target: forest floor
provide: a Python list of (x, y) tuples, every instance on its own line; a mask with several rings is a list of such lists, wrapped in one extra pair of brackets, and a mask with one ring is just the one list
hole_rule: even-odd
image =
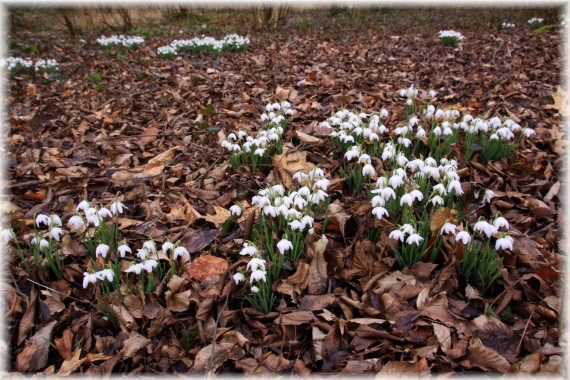
[[(533, 32), (520, 11), (512, 21), (505, 12), (477, 22), (459, 11), (333, 11), (297, 13), (278, 29), (246, 30), (237, 16), (203, 17), (193, 24), (148, 24), (128, 33), (146, 36), (138, 50), (104, 50), (95, 40), (101, 35), (91, 31), (74, 40), (61, 31), (20, 31), (10, 36), (10, 55), (33, 60), (50, 57), (60, 63), (57, 74), (19, 73), (6, 80), (5, 182), (9, 192), (2, 200), (5, 227), (12, 227), (19, 243), (9, 242), (4, 248), (8, 371), (58, 374), (165, 373), (328, 374), (406, 374), (412, 376), (450, 372), (563, 376), (561, 317), (564, 241), (560, 238), (566, 222), (559, 198), (564, 191), (563, 172), (566, 144), (560, 119), (568, 112), (562, 81), (562, 32), (557, 26)], [(380, 220), (371, 214), (374, 180), (359, 191), (351, 189), (341, 148), (321, 123), (342, 109), (370, 114), (387, 109), (386, 132), (380, 142), (384, 148), (397, 125), (407, 125), (406, 100), (398, 92), (411, 86), (424, 91), (435, 90), (432, 105), (485, 119), (507, 118), (534, 131), (536, 135), (515, 140), (513, 156), (485, 162), (478, 153), (466, 160), (464, 141), (454, 143), (447, 156), (456, 159), (463, 195), (452, 205), (428, 213), (427, 247), (416, 264), (401, 267), (393, 256), (399, 244), (388, 236), (403, 220), (393, 214)], [(317, 165), (329, 179), (327, 209), (314, 213), (314, 229), (299, 260), (286, 260), (271, 292), (277, 297), (269, 313), (259, 311), (250, 304), (251, 287), (233, 280), (235, 272), (246, 272), (247, 257), (240, 255), (245, 239), (253, 241), (264, 220), (251, 198), (264, 188), (280, 183), (294, 189), (291, 177), (297, 170), (309, 170)], [(438, 231), (446, 221), (471, 232), (479, 219), (491, 220), (500, 213), (509, 222), (510, 249), (491, 250), (501, 259), (499, 277), (487, 290), (461, 275), (458, 264), (464, 260), (463, 245)], [(266, 103), (288, 101), (295, 113), (286, 120), (283, 150), (255, 171), (248, 164), (233, 168), (221, 143), (232, 131), (245, 130), (252, 136), (260, 127)], [(120, 235), (105, 258), (93, 255), (93, 228), (71, 233), (67, 222), (84, 198), (96, 207), (108, 207), (119, 199), (127, 210), (106, 224)], [(220, 55), (187, 52), (169, 60), (157, 56), (157, 48), (178, 39), (209, 35), (219, 38), (231, 32), (250, 36), (248, 50)], [(134, 253), (150, 238), (156, 243), (159, 268), (148, 277), (123, 272), (136, 260)], [(36, 215), (54, 213), (63, 220), (63, 237), (49, 239), (50, 248), (42, 253), (30, 243), (36, 234), (48, 233), (45, 227), (36, 225)], [(83, 287), (84, 273), (116, 264), (122, 276), (115, 288), (98, 283)], [(458, 48), (443, 46), (437, 35), (442, 28), (458, 30), (466, 37)], [(190, 259), (176, 261), (160, 248), (167, 240), (187, 249)], [(383, 177), (390, 165), (378, 156), (371, 160), (376, 176)], [(61, 258), (61, 276), (49, 265), (51, 253)], [(130, 245), (134, 255), (119, 258), (117, 244)], [(431, 208), (424, 202), (410, 210), (418, 215)], [(240, 204), (244, 216), (233, 217), (229, 207)], [(499, 28), (503, 20), (517, 23), (513, 31)], [(488, 203), (480, 198), (487, 188), (495, 194)], [(435, 259), (429, 260), (436, 240), (442, 242)], [(431, 126), (419, 112), (419, 125)], [(283, 238), (275, 229), (268, 239)], [(555, 25), (559, 20), (547, 19), (545, 25)]]

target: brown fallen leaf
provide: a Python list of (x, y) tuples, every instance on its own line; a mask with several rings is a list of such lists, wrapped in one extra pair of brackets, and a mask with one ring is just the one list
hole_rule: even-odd
[(184, 291), (182, 288), (183, 284), (188, 281), (178, 276), (173, 276), (170, 280), (167, 286), (170, 290), (165, 292), (166, 305), (169, 310), (173, 312), (183, 312), (188, 310), (190, 302), (190, 297), (192, 293), (192, 288)]
[(39, 330), (30, 338), (23, 351), (18, 354), (16, 360), (16, 367), (19, 372), (34, 372), (46, 367), (48, 358), (52, 333), (57, 321), (54, 320)]
[(138, 333), (132, 330), (127, 340), (123, 344), (123, 346), (119, 353), (121, 355), (124, 357), (133, 357), (135, 353), (142, 349), (146, 348), (151, 342), (151, 340)]
[(147, 162), (152, 163), (167, 164), (173, 160), (176, 155), (176, 154), (181, 148), (180, 146), (176, 146), (172, 148), (171, 148), (164, 152), (154, 157)]
[(297, 311), (299, 312), (294, 312), (282, 315), (276, 318), (273, 322), (277, 325), (292, 325), (294, 326), (308, 323), (313, 322), (316, 318), (312, 312), (308, 311)]
[(79, 359), (81, 352), (81, 347), (77, 347), (73, 354), (73, 356), (69, 359), (64, 361), (56, 375), (61, 376), (67, 376), (78, 369), (81, 364), (86, 361), (87, 358)]
[(432, 234), (441, 229), (446, 222), (450, 221), (457, 216), (457, 210), (449, 208), (443, 207), (436, 210), (433, 215), (430, 222), (430, 230)]
[(308, 255), (312, 256), (311, 264), (309, 269), (309, 273), (307, 281), (308, 287), (308, 293), (311, 295), (323, 294), (326, 290), (328, 283), (327, 263), (324, 256), (328, 240), (324, 234), (322, 237), (307, 248)]
[(272, 165), (278, 170), (282, 183), (286, 189), (292, 188), (294, 184), (292, 177), (296, 172), (301, 171), (306, 173), (315, 167), (315, 165), (306, 161), (307, 153), (306, 151), (291, 150), (288, 146), (284, 146), (282, 154), (275, 154), (272, 159)]
[(488, 347), (484, 346), (479, 338), (472, 338), (469, 344), (467, 359), (461, 362), (461, 364), (467, 366), (468, 368), (477, 367), (487, 371), (494, 370), (504, 374), (509, 371), (511, 365), (506, 359), (494, 350)]
[(569, 116), (569, 104), (570, 100), (566, 92), (561, 86), (557, 86), (557, 91), (551, 93), (553, 98), (554, 102), (553, 104), (548, 104), (543, 107), (546, 109), (554, 109), (559, 111), (560, 115), (565, 116)]
[(383, 365), (381, 369), (377, 376), (398, 377), (412, 377), (416, 378), (422, 376), (426, 376), (430, 373), (426, 358), (421, 358), (416, 362), (406, 362), (390, 361)]
[(214, 211), (215, 209), (215, 214), (213, 215), (208, 215), (202, 216), (202, 218), (209, 222), (213, 222), (216, 227), (216, 228), (220, 228), (222, 224), (228, 220), (231, 216), (231, 212), (227, 209), (219, 206), (213, 205)]
[(236, 361), (242, 358), (246, 352), (238, 345), (234, 343), (230, 343), (220, 342), (221, 343), (210, 344), (202, 348), (196, 355), (193, 366), (190, 371), (192, 373), (206, 373), (209, 375), (215, 374), (218, 369), (225, 361), (230, 359)]
[(55, 338), (54, 343), (58, 351), (62, 357), (66, 360), (71, 360), (72, 356), (71, 351), (73, 343), (73, 333), (70, 329), (66, 329), (63, 333), (61, 338)]
[(195, 229), (189, 229), (182, 237), (179, 242), (179, 246), (183, 246), (188, 250), (190, 254), (202, 251), (205, 248), (220, 234), (220, 231), (216, 229), (207, 230), (203, 229), (193, 230)]
[(209, 278), (216, 276), (220, 276), (228, 270), (229, 266), (228, 261), (222, 258), (210, 255), (204, 255), (194, 260), (191, 264), (188, 271), (189, 277), (195, 279), (199, 281), (203, 281)]
[(298, 130), (295, 131), (297, 138), (298, 136), (299, 140), (309, 145), (317, 145), (321, 143), (322, 141), (321, 139), (307, 134), (302, 132)]
[(334, 302), (336, 298), (334, 294), (327, 294), (325, 295), (308, 295), (300, 299), (299, 309), (302, 311), (309, 311), (322, 310), (329, 306)]
[(34, 286), (29, 297), (27, 306), (19, 324), (18, 331), (18, 337), (17, 341), (19, 346), (22, 343), (35, 324), (35, 318), (36, 306), (38, 298), (38, 291)]
[(150, 127), (144, 129), (140, 138), (140, 142), (144, 145), (148, 144), (148, 143), (156, 140), (157, 138), (157, 134), (159, 134), (160, 130), (154, 127)]

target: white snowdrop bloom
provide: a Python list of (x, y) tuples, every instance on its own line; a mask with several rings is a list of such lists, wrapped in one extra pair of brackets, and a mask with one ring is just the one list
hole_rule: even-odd
[(261, 281), (266, 282), (266, 276), (267, 272), (264, 270), (253, 270), (250, 276), (250, 283)]
[(396, 149), (394, 145), (393, 146), (391, 142), (388, 142), (385, 146), (383, 150), (382, 156), (382, 160), (387, 160), (394, 156), (396, 152)]
[(267, 114), (263, 113), (260, 118), (261, 121), (263, 122), (269, 120), (269, 118)]
[(448, 192), (455, 191), (456, 194), (458, 195), (462, 195), (463, 193), (463, 191), (461, 187), (461, 183), (457, 180), (452, 180), (448, 185), (448, 189), (447, 187)]
[(414, 233), (415, 233), (415, 231), (414, 227), (410, 224), (406, 223), (401, 226), (400, 229), (402, 231), (406, 234), (410, 235)]
[(0, 234), (0, 241), (1, 239), (4, 243), (8, 243), (12, 240), (16, 238), (14, 231), (10, 228), (3, 228)]
[(167, 254), (168, 250), (173, 250), (174, 248), (174, 244), (170, 242), (166, 242), (162, 244), (162, 252), (165, 254)]
[(370, 164), (371, 160), (370, 156), (367, 154), (361, 154), (359, 158), (358, 159), (358, 163), (361, 163)]
[(408, 161), (406, 164), (406, 168), (407, 168), (414, 172), (415, 171), (419, 168), (421, 170), (424, 166), (424, 161), (420, 159), (413, 159), (415, 160)]
[(481, 220), (476, 223), (474, 227), (474, 231), (483, 233), (489, 238), (495, 233), (497, 232), (497, 228), (493, 225), (483, 220)]
[(104, 207), (98, 211), (99, 216), (102, 218), (108, 217), (111, 218), (113, 217), (113, 213), (108, 209)]
[(157, 260), (153, 259), (148, 259), (150, 260), (147, 260), (141, 265), (142, 269), (150, 273), (152, 272), (154, 268), (156, 268), (158, 264)]
[(373, 207), (372, 214), (375, 216), (380, 220), (384, 216), (389, 216), (388, 211), (383, 207), (375, 207), (374, 209)]
[(319, 188), (325, 191), (326, 191), (328, 187), (330, 184), (330, 180), (326, 179), (327, 178), (322, 178), (314, 183), (313, 188), (315, 189)]
[(401, 97), (405, 97), (407, 93), (406, 89), (401, 89), (400, 91), (399, 89), (399, 94)]
[(490, 203), (494, 196), (494, 192), (492, 190), (488, 189), (486, 189), (483, 198), (484, 202), (489, 203)]
[(381, 189), (387, 186), (388, 184), (388, 180), (386, 177), (382, 176), (383, 177), (379, 177), (376, 182), (376, 187), (379, 189)]
[(455, 235), (456, 233), (456, 227), (458, 227), (454, 224), (447, 222), (441, 228), (441, 235), (446, 234), (451, 234)]
[(106, 258), (108, 252), (110, 247), (108, 245), (104, 244), (99, 244), (96, 248), (96, 253), (95, 251), (96, 257), (102, 256), (104, 258)]
[(255, 245), (250, 245), (249, 243), (245, 242), (242, 249), (239, 253), (240, 255), (245, 256), (254, 256), (258, 251), (257, 247), (253, 246)]
[(403, 195), (402, 196), (400, 200), (400, 205), (402, 206), (405, 204), (409, 206), (412, 206), (414, 199), (414, 198), (411, 194), (407, 193)]
[(390, 187), (386, 187), (382, 189), (381, 194), (382, 198), (387, 201), (388, 200), (391, 198), (394, 199), (396, 199), (396, 195), (394, 189)]
[(397, 139), (397, 142), (407, 148), (408, 147), (412, 144), (412, 141), (410, 139), (406, 138), (403, 138), (401, 137)]
[(131, 248), (124, 244), (119, 246), (118, 247), (117, 249), (119, 253), (121, 258), (124, 258), (127, 252), (130, 253), (132, 253)]
[(373, 132), (369, 134), (368, 139), (371, 142), (377, 140), (375, 141), (379, 141), (379, 137), (377, 133)]
[(290, 220), (299, 220), (302, 216), (301, 212), (297, 210), (293, 209), (290, 209), (288, 213), (287, 219)]
[[(353, 160), (355, 158), (359, 158), (360, 154), (360, 153), (357, 147), (353, 147), (345, 153), (344, 157), (349, 161)], [(354, 149), (355, 148), (357, 149)]]
[(285, 205), (280, 205), (277, 209), (277, 214), (286, 218), (288, 217), (289, 213), (289, 208)]
[(57, 215), (52, 213), (50, 216), (51, 223), (56, 226), (62, 227), (62, 223), (61, 218)]
[(261, 156), (259, 157), (263, 156), (266, 150), (267, 149), (259, 148), (255, 150), (254, 155)]
[(378, 195), (376, 195), (371, 199), (371, 203), (373, 207), (376, 207), (381, 206), (381, 207), (385, 206), (385, 200), (382, 196)]
[(237, 144), (233, 144), (235, 145), (232, 145), (231, 150), (233, 151), (240, 152), (242, 151), (241, 147)]
[(238, 272), (233, 275), (233, 280), (235, 281), (236, 285), (239, 285), (239, 283), (245, 281), (245, 277), (244, 276), (241, 272)]
[(300, 183), (304, 181), (304, 180), (308, 178), (308, 175), (300, 171), (297, 171), (292, 177), (293, 179), (298, 181)]
[(305, 229), (307, 227), (312, 227), (314, 222), (314, 219), (308, 215), (306, 215), (302, 217), (301, 222), (301, 229)]
[(463, 122), (469, 122), (473, 121), (473, 117), (469, 114), (465, 114), (462, 119)]
[(304, 187), (299, 188), (298, 193), (297, 191), (298, 195), (299, 195), (306, 198), (310, 196), (311, 192), (311, 190), (306, 186), (302, 186)]
[(432, 188), (433, 190), (438, 192), (440, 194), (438, 195), (443, 195), (443, 196), (447, 195), (447, 191), (445, 187), (442, 183), (441, 183), (434, 185)]
[(252, 197), (252, 203), (253, 205), (257, 205), (258, 207), (262, 208), (266, 205), (270, 204), (271, 202), (269, 198), (265, 196), (255, 195), (256, 196)]
[(501, 137), (506, 140), (511, 140), (514, 138), (514, 134), (513, 133), (510, 129), (506, 127), (502, 127), (502, 128), (497, 129), (496, 133)]
[(280, 253), (284, 255), (285, 251), (291, 250), (293, 249), (293, 245), (292, 242), (286, 239), (282, 239), (277, 243), (277, 247)]
[(415, 244), (419, 246), (421, 241), (425, 239), (418, 234), (416, 233), (412, 233), (406, 240), (406, 243), (410, 245), (413, 244)]
[(133, 264), (128, 267), (124, 272), (127, 273), (134, 273), (138, 275), (142, 272), (143, 268), (142, 267), (142, 263), (137, 263), (139, 264)]
[(451, 128), (447, 127), (446, 126), (443, 130), (443, 134), (444, 136), (448, 136), (453, 134), (453, 130)]
[(407, 157), (402, 153), (400, 153), (397, 158), (397, 164), (402, 167), (406, 166), (406, 165), (409, 161)]
[(238, 139), (235, 133), (233, 132), (229, 134), (227, 138), (232, 140), (236, 140)]
[(493, 222), (493, 224), (497, 229), (504, 228), (508, 230), (509, 228), (509, 224), (507, 220), (503, 217), (497, 217)]
[(436, 119), (440, 119), (444, 117), (444, 111), (440, 109), (437, 109), (434, 115)]
[(97, 227), (100, 225), (101, 221), (101, 220), (98, 214), (94, 214), (89, 216), (88, 215), (87, 220), (88, 224), (95, 226), (93, 227)]
[(156, 247), (154, 241), (150, 240), (148, 240), (144, 243), (143, 244), (143, 248), (147, 250), (150, 253), (156, 253)]
[(238, 216), (238, 217), (241, 216), (242, 212), (242, 210), (240, 206), (238, 205), (232, 205), (230, 208), (231, 215)]
[(376, 174), (376, 172), (373, 166), (369, 164), (366, 164), (362, 169), (362, 175), (365, 176), (372, 176)]
[(491, 118), (488, 122), (491, 127), (495, 129), (500, 126), (502, 124), (499, 118), (495, 116), (496, 117)]
[[(307, 204), (308, 204), (307, 200), (304, 199), (300, 196), (296, 196), (298, 197), (294, 197), (293, 202), (293, 206), (294, 206), (302, 211)], [(312, 194), (309, 194), (308, 199), (311, 200), (313, 199)]]
[(82, 226), (84, 226), (84, 222), (81, 216), (75, 215), (69, 219), (69, 220), (67, 224), (69, 228), (73, 230), (77, 230)]
[(276, 116), (277, 115), (273, 112), (269, 112), (268, 115), (269, 119), (274, 119)]
[(530, 128), (524, 128), (523, 127), (522, 132), (525, 136), (525, 137), (529, 137), (536, 134), (536, 132)]
[(403, 231), (399, 230), (392, 230), (394, 231), (390, 232), (389, 237), (391, 239), (399, 240), (402, 242), (404, 242), (405, 237), (405, 233)]
[(112, 282), (114, 278), (114, 273), (112, 269), (108, 268), (94, 273), (96, 275), (98, 280), (102, 281), (106, 279), (107, 280), (110, 282)]
[(302, 225), (300, 221), (298, 220), (291, 220), (293, 221), (289, 222), (289, 226), (290, 226), (292, 230), (300, 230), (302, 229)]
[(149, 252), (146, 248), (142, 248), (137, 250), (137, 256), (139, 259), (144, 260), (148, 257), (149, 253)]
[(285, 189), (283, 185), (282, 184), (278, 184), (276, 185), (275, 185), (270, 188), (271, 190), (270, 192), (273, 194), (279, 194), (277, 195), (282, 196), (284, 195)]
[(277, 207), (269, 205), (263, 208), (263, 212), (265, 216), (266, 215), (273, 217), (277, 217)]
[(415, 202), (416, 198), (418, 201), (422, 201), (424, 196), (422, 192), (416, 189), (417, 190), (412, 190), (410, 193), (410, 194), (413, 198)]
[(99, 216), (97, 209), (93, 207), (91, 207), (84, 211), (85, 215), (85, 216), (88, 220), (91, 216), (95, 215)]
[(414, 117), (410, 118), (409, 123), (410, 128), (412, 126), (417, 126), (418, 124), (418, 118), (416, 116), (412, 116)]
[(391, 187), (395, 189), (404, 184), (404, 181), (402, 177), (396, 174), (395, 174), (391, 176), (388, 182), (388, 183)]
[(48, 215), (42, 214), (40, 214), (36, 216), (35, 222), (37, 227), (40, 227), (41, 224), (45, 224), (48, 228), (49, 227), (51, 223), (51, 219)]
[(437, 204), (442, 205), (444, 204), (444, 200), (438, 195), (436, 195), (432, 197), (431, 201), (434, 206)]
[(61, 237), (62, 235), (63, 237), (63, 230), (59, 227), (53, 227), (49, 232), (49, 237), (57, 241), (59, 241)]
[(437, 126), (433, 129), (433, 132), (432, 130), (433, 135), (438, 136), (440, 136), (442, 133), (441, 127)]
[(311, 193), (310, 202), (314, 204), (318, 204), (323, 201), (327, 196), (328, 198), (328, 194), (322, 190), (319, 190), (312, 194)]
[(410, 106), (414, 103), (413, 102), (412, 98), (408, 98), (406, 101), (406, 105)]
[(387, 118), (389, 114), (388, 110), (387, 110), (383, 108), (380, 112), (380, 117), (383, 118)]
[(252, 286), (250, 289), (252, 293), (257, 293), (259, 292), (259, 288), (256, 286)]
[(239, 139), (241, 139), (247, 136), (247, 132), (244, 130), (240, 130), (239, 132), (238, 130), (238, 135)]
[(82, 210), (84, 212), (91, 207), (88, 201), (87, 200), (83, 200), (77, 205), (76, 209), (77, 211)]
[(184, 247), (183, 246), (179, 246), (174, 249), (173, 259), (175, 260), (179, 257), (183, 257), (187, 259), (191, 258), (190, 257), (189, 251)]
[(461, 242), (464, 246), (465, 245), (469, 244), (471, 240), (471, 236), (465, 231), (460, 231), (455, 235), (455, 239), (457, 242)]
[(85, 289), (87, 288), (90, 283), (91, 283), (95, 284), (97, 281), (98, 280), (97, 275), (96, 273), (92, 273), (84, 272), (83, 287)]
[(426, 136), (426, 131), (422, 128), (421, 127), (419, 128), (418, 129), (416, 133), (416, 137), (418, 138), (422, 138)]
[(122, 214), (126, 208), (126, 206), (124, 206), (124, 204), (117, 200), (111, 204), (110, 209), (113, 215), (120, 214)]
[(495, 250), (513, 250), (513, 239), (512, 237), (507, 235), (496, 240), (495, 246)]
[(437, 96), (437, 95), (436, 91), (432, 90), (431, 89), (428, 93), (429, 97), (431, 97), (432, 98)]

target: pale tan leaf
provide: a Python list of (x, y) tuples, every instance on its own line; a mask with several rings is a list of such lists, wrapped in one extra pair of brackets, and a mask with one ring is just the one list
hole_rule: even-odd
[(219, 206), (213, 205), (214, 211), (215, 209), (215, 214), (213, 215), (206, 215), (201, 218), (205, 219), (205, 220), (213, 223), (217, 227), (215, 228), (220, 228), (222, 224), (230, 218), (231, 214), (229, 210)]
[(69, 360), (65, 360), (62, 364), (57, 374), (59, 376), (67, 376), (78, 369), (81, 364), (86, 361), (86, 358), (81, 359), (79, 358), (81, 353), (81, 347), (77, 347), (72, 356)]
[(127, 340), (124, 341), (123, 348), (118, 353), (124, 357), (133, 357), (135, 353), (142, 349), (146, 348), (151, 342), (151, 340), (138, 333), (132, 330)]
[(295, 131), (295, 132), (300, 141), (310, 145), (316, 145), (321, 143), (322, 141), (321, 139), (307, 134), (302, 132), (298, 130)]

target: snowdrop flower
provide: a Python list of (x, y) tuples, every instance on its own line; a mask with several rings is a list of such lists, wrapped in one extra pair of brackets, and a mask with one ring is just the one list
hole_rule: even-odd
[(327, 178), (322, 178), (314, 183), (313, 187), (314, 189), (318, 188), (323, 190), (325, 192), (330, 184), (330, 180), (326, 179)]
[(444, 200), (438, 195), (436, 195), (432, 197), (431, 201), (433, 206), (435, 206), (437, 204), (442, 205), (444, 204)]
[(113, 213), (108, 209), (103, 207), (98, 212), (99, 216), (102, 218), (107, 217), (111, 218), (113, 217)]
[(413, 203), (414, 199), (414, 198), (411, 194), (407, 193), (403, 195), (400, 200), (400, 204), (402, 207), (405, 203), (406, 204), (411, 207)]
[(446, 223), (442, 226), (441, 231), (441, 235), (446, 234), (450, 234), (450, 233), (454, 235), (456, 234), (456, 225), (451, 223)]
[(85, 211), (91, 207), (88, 201), (87, 200), (83, 200), (78, 204), (76, 209), (77, 211), (81, 210), (85, 212)]
[(165, 254), (167, 254), (168, 250), (173, 250), (174, 248), (174, 244), (170, 242), (166, 241), (168, 242), (163, 243), (162, 246), (162, 252)]
[(292, 230), (300, 230), (302, 229), (302, 225), (300, 221), (298, 220), (291, 220), (293, 221), (289, 222), (289, 226), (290, 226)]
[(301, 222), (301, 229), (305, 229), (308, 225), (308, 227), (312, 227), (314, 222), (314, 219), (308, 215), (306, 215), (302, 217)]
[(362, 154), (358, 159), (358, 163), (361, 163), (370, 164), (371, 160), (370, 156), (367, 154)]
[(399, 241), (404, 242), (405, 235), (403, 231), (399, 230), (394, 230), (389, 234), (389, 238), (392, 239), (401, 240)]
[(137, 257), (142, 260), (145, 260), (149, 254), (148, 250), (146, 248), (142, 248), (137, 250)]
[(465, 231), (459, 231), (455, 236), (455, 238), (457, 242), (461, 242), (464, 246), (465, 245), (469, 244), (471, 240), (471, 236)]
[(86, 218), (88, 219), (92, 216), (96, 215), (99, 216), (99, 215), (96, 208), (92, 207), (91, 207), (84, 211)]
[(296, 180), (300, 183), (302, 182), (309, 177), (308, 175), (301, 171), (297, 171), (292, 177), (295, 181)]
[(3, 228), (0, 234), (0, 239), (5, 243), (7, 243), (16, 238), (14, 232), (11, 228)]
[(122, 214), (126, 208), (122, 202), (121, 204), (121, 202), (117, 200), (111, 204), (110, 209), (110, 210), (113, 215)]
[(344, 157), (349, 161), (350, 161), (355, 158), (358, 158), (360, 155), (360, 153), (357, 147), (355, 146), (352, 147), (352, 148), (345, 153)]
[(319, 190), (312, 194), (310, 199), (311, 203), (316, 204), (318, 204), (325, 199), (328, 195), (327, 193), (321, 190)]
[(387, 201), (388, 200), (391, 198), (395, 200), (396, 198), (395, 190), (390, 187), (386, 187), (382, 189), (381, 194), (382, 198)]
[(419, 246), (421, 241), (423, 240), (423, 237), (416, 233), (412, 233), (406, 240), (406, 243), (410, 245), (415, 243), (415, 244)]
[(101, 220), (98, 214), (95, 214), (88, 216), (87, 219), (88, 224), (90, 224), (96, 227), (98, 227), (100, 224)]
[(253, 270), (250, 276), (250, 283), (261, 281), (266, 282), (266, 276), (267, 272), (264, 270)]
[(108, 245), (104, 244), (99, 244), (96, 249), (96, 257), (103, 256), (101, 257), (106, 258), (108, 252), (110, 247)]
[(107, 268), (100, 271), (94, 273), (98, 279), (102, 281), (105, 279), (106, 279), (110, 282), (112, 282), (114, 278), (114, 273), (112, 269)]
[(53, 227), (50, 231), (49, 233), (49, 237), (56, 240), (58, 242), (63, 234), (63, 230), (59, 227)]
[(376, 195), (371, 199), (371, 203), (373, 207), (382, 207), (386, 204), (385, 203), (384, 197), (383, 199), (381, 195)]
[(277, 207), (269, 205), (263, 208), (263, 211), (264, 215), (268, 215), (272, 217), (277, 217)]
[(493, 225), (483, 220), (481, 220), (476, 223), (474, 227), (474, 231), (483, 233), (489, 238), (495, 233), (497, 232), (497, 228)]
[(61, 218), (57, 215), (52, 213), (49, 218), (50, 218), (51, 223), (56, 226), (62, 227), (62, 223)]
[(124, 244), (119, 246), (118, 247), (117, 249), (119, 253), (121, 258), (124, 258), (127, 252), (130, 253), (132, 253), (131, 248)]
[(148, 260), (147, 260), (143, 263), (142, 263), (141, 267), (149, 273), (151, 273), (156, 266), (157, 268), (158, 262), (154, 259), (150, 259)]
[(124, 272), (129, 273), (134, 273), (138, 275), (142, 272), (142, 264), (140, 263), (136, 264), (133, 264), (128, 267)]
[(92, 273), (84, 272), (83, 287), (85, 289), (87, 288), (90, 283), (96, 284), (98, 278), (96, 273)]
[(397, 139), (397, 142), (401, 144), (405, 147), (407, 148), (408, 147), (412, 144), (411, 140), (407, 138), (403, 138), (401, 137)]
[(410, 224), (406, 223), (400, 227), (400, 230), (404, 232), (406, 234), (411, 234), (415, 233), (414, 227)]
[[(304, 186), (298, 190), (297, 194), (300, 196), (307, 198), (311, 195), (311, 191), (308, 187)], [(295, 196), (294, 198), (296, 198)]]
[(510, 249), (508, 250), (513, 250), (513, 239), (512, 237), (507, 235), (496, 240), (495, 249), (495, 250), (499, 250), (500, 249), (505, 250)]
[(254, 245), (252, 245), (247, 242), (246, 241), (243, 245), (243, 247), (239, 254), (243, 256), (254, 256), (258, 251), (257, 247)]
[(252, 198), (252, 204), (254, 205), (258, 205), (258, 207), (263, 208), (263, 207), (271, 202), (269, 198), (265, 196), (261, 196), (257, 195)]
[(259, 148), (255, 150), (254, 154), (261, 157), (262, 156), (263, 156), (266, 150), (267, 149)]
[(257, 293), (259, 292), (259, 288), (257, 286), (253, 286), (249, 289), (253, 292), (251, 293)]
[(44, 214), (38, 214), (35, 221), (37, 227), (40, 227), (40, 224), (44, 224), (48, 227), (50, 226), (51, 222), (51, 218), (48, 216)]
[(485, 203), (490, 203), (492, 199), (494, 196), (494, 192), (492, 190), (488, 189), (486, 189), (484, 195), (483, 199)]
[(397, 162), (399, 166), (404, 167), (409, 161), (407, 157), (402, 153), (400, 153), (397, 158)]
[(73, 230), (77, 230), (82, 226), (84, 226), (84, 222), (81, 216), (75, 215), (69, 219), (68, 224), (67, 224), (69, 228)]
[(237, 216), (237, 217), (241, 216), (242, 212), (242, 210), (240, 206), (238, 205), (234, 205), (230, 207), (231, 216), (232, 215)]
[(422, 201), (423, 199), (423, 193), (421, 191), (417, 190), (414, 190), (410, 192), (410, 194), (413, 198), (415, 200)]
[(235, 281), (236, 285), (239, 285), (239, 283), (245, 281), (245, 277), (244, 276), (241, 272), (238, 272), (233, 275), (233, 280)]
[(463, 193), (463, 191), (461, 187), (461, 183), (457, 180), (452, 180), (448, 185), (447, 191), (448, 190), (450, 193), (453, 189), (457, 195), (462, 195)]
[(375, 216), (380, 220), (384, 216), (389, 216), (388, 211), (383, 207), (375, 207), (374, 209), (373, 207), (372, 214)]
[(190, 258), (190, 256), (189, 252), (185, 247), (179, 246), (174, 249), (173, 259), (176, 260), (179, 256), (188, 259)]
[(504, 226), (505, 229), (509, 229), (509, 224), (507, 220), (503, 217), (498, 217), (493, 221), (493, 225), (497, 228), (497, 230)]
[(283, 239), (277, 243), (277, 247), (280, 253), (283, 254), (288, 250), (292, 250), (293, 249), (293, 245), (292, 244), (289, 240), (285, 239)]
[(154, 241), (150, 240), (147, 240), (143, 245), (143, 249), (145, 249), (150, 253), (156, 253), (156, 247)]
[(369, 164), (366, 164), (362, 169), (362, 175), (365, 176), (371, 176), (376, 174), (376, 172), (373, 166)]
[(529, 137), (536, 134), (536, 132), (530, 128), (524, 128), (523, 127), (522, 132), (525, 136), (525, 137)]
[(431, 97), (432, 98), (437, 96), (437, 95), (436, 91), (432, 90), (430, 90), (428, 94), (430, 98)]
[(438, 192), (441, 195), (447, 195), (447, 192), (444, 185), (440, 183), (435, 185), (432, 188), (433, 190)]
[(395, 189), (404, 184), (404, 181), (402, 177), (396, 174), (395, 174), (391, 176), (388, 182), (391, 187)]

